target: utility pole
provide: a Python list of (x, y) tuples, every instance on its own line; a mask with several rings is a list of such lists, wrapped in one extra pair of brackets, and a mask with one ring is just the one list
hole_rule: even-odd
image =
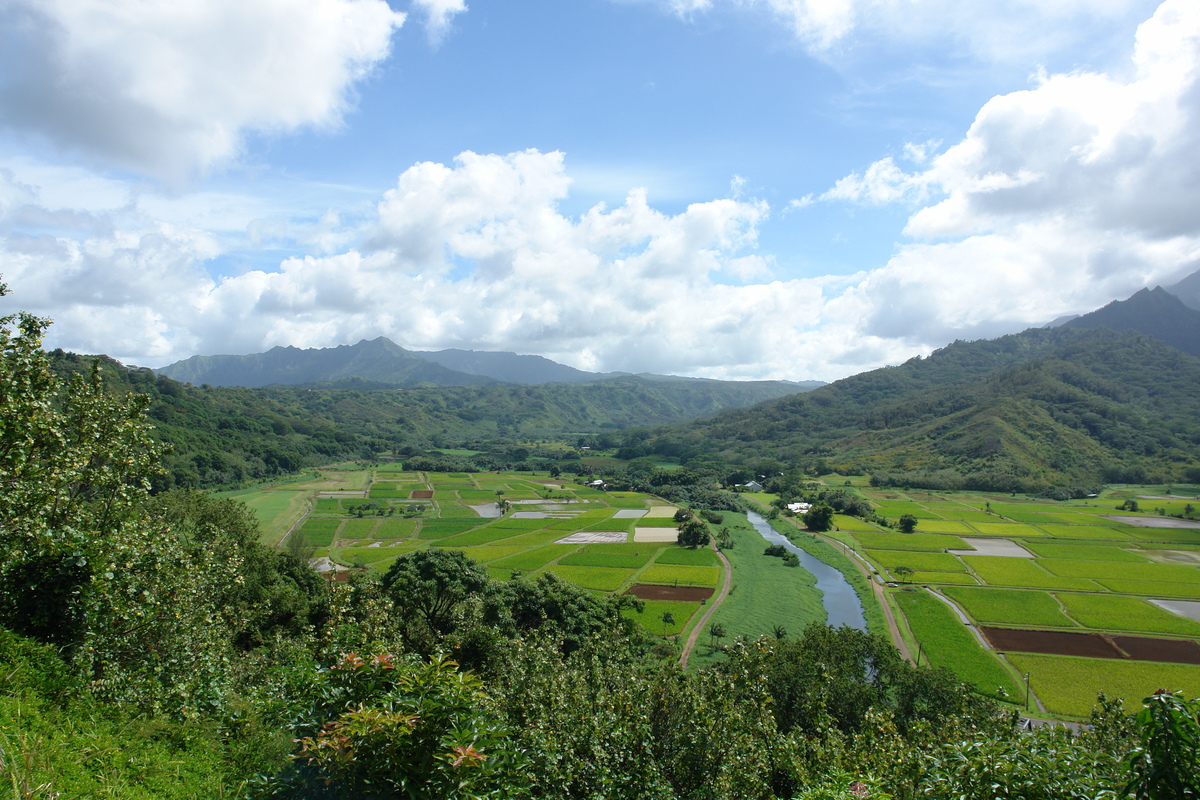
[(1030, 690), (1030, 682), (1029, 684), (1030, 673), (1027, 671), (1024, 676), (1025, 684), (1026, 688), (1025, 707), (1027, 714), (1029, 710)]

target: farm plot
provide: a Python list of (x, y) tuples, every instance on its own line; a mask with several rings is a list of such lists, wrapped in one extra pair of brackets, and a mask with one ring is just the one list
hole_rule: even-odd
[(633, 576), (635, 570), (606, 567), (593, 567), (553, 565), (546, 569), (561, 578), (584, 588), (607, 592), (615, 592)]
[(656, 564), (673, 564), (697, 566), (715, 566), (719, 565), (719, 559), (714, 551), (707, 548), (697, 548), (693, 549), (681, 547), (669, 547), (660, 551), (656, 560)]
[(576, 549), (575, 545), (548, 544), (541, 546), (523, 550), (521, 553), (503, 558), (491, 563), (490, 566), (509, 570), (518, 570), (524, 572), (531, 572), (541, 568)]
[(577, 552), (563, 557), (557, 562), (561, 565), (572, 566), (580, 566), (611, 567), (634, 570), (639, 569), (650, 561), (650, 555), (641, 555), (613, 553)]
[(1180, 564), (1136, 563), (1050, 559), (1038, 559), (1038, 564), (1052, 574), (1066, 577), (1176, 583), (1200, 583), (1200, 568)]
[(960, 559), (953, 555), (938, 552), (884, 550), (865, 551), (868, 557), (889, 570), (902, 566), (906, 566), (916, 571), (933, 572), (966, 572), (966, 567)]
[(907, 576), (896, 575), (894, 570), (890, 570), (889, 575), (893, 581), (902, 581), (906, 583), (920, 585), (978, 585), (976, 578), (964, 572), (946, 572), (924, 571), (918, 570)]
[(1041, 540), (1023, 543), (1023, 546), (1038, 556), (1048, 559), (1057, 559), (1138, 563), (1147, 563), (1148, 559), (1138, 552), (1108, 545), (1093, 545)]
[(1035, 560), (994, 556), (973, 556), (967, 555), (962, 558), (974, 572), (988, 585), (1030, 588), (1081, 590), (1100, 590), (1100, 585), (1088, 579), (1056, 576), (1042, 568)]
[(1101, 630), (1172, 634), (1187, 636), (1200, 636), (1200, 623), (1172, 613), (1139, 598), (1115, 595), (1059, 593), (1058, 599), (1066, 608), (1068, 613), (1083, 626)]
[(930, 664), (950, 668), (962, 680), (973, 685), (984, 694), (993, 694), (999, 687), (1012, 696), (1017, 694), (1018, 686), (1013, 675), (979, 643), (972, 633), (962, 626), (954, 612), (938, 599), (925, 592), (902, 591), (891, 594), (903, 613), (913, 637), (920, 645)]
[(1070, 628), (1077, 627), (1076, 622), (1063, 613), (1054, 597), (1044, 591), (971, 587), (960, 587), (948, 586), (943, 589), (944, 594), (956, 602), (975, 620), (981, 623), (1008, 625), (1023, 625)]
[(314, 547), (329, 547), (335, 539), (338, 530), (342, 523), (341, 520), (333, 519), (309, 518), (301, 527), (299, 532), (308, 544)]
[(967, 550), (971, 548), (959, 537), (950, 535), (915, 533), (911, 534), (854, 532), (853, 536), (865, 550), (905, 550), (938, 552), (954, 548)]
[(1095, 705), (1100, 692), (1123, 700), (1127, 709), (1139, 708), (1143, 698), (1164, 687), (1184, 691), (1189, 697), (1200, 694), (1200, 667), (1180, 664), (1159, 664), (1151, 662), (1102, 660), (1049, 655), (1011, 654), (1007, 657), (1018, 670), (1031, 673), (1031, 686), (1038, 697), (1051, 713), (1085, 718)]
[(716, 567), (695, 566), (664, 564), (655, 564), (646, 568), (639, 576), (640, 582), (655, 584), (669, 584), (689, 586), (716, 586), (720, 579), (720, 569)]
[(926, 533), (957, 534), (963, 534), (970, 535), (975, 533), (974, 529), (965, 523), (960, 521), (947, 519), (932, 519), (919, 521), (917, 528), (919, 532)]
[(1040, 526), (1046, 533), (1055, 538), (1101, 540), (1123, 540), (1128, 541), (1131, 537), (1117, 528), (1094, 525), (1075, 525), (1048, 524)]
[(1013, 522), (977, 522), (972, 524), (981, 536), (1028, 538), (1045, 536), (1044, 532), (1032, 526)]

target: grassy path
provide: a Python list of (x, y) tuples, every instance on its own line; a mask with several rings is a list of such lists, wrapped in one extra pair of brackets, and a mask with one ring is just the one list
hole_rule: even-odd
[(726, 555), (710, 541), (710, 546), (715, 551), (723, 565), (724, 573), (724, 581), (720, 591), (703, 615), (693, 628), (691, 633), (687, 640), (680, 656), (679, 663), (681, 667), (686, 667), (691, 653), (708, 621), (728, 595), (732, 585), (732, 567)]

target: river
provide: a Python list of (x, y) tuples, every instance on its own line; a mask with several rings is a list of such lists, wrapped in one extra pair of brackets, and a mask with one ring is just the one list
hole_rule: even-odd
[(857, 594), (841, 572), (791, 543), (784, 535), (776, 531), (765, 518), (754, 512), (747, 512), (748, 521), (770, 544), (778, 544), (798, 556), (801, 566), (816, 577), (816, 586), (822, 593), (822, 602), (826, 610), (828, 625), (835, 627), (845, 625), (865, 631), (866, 625), (862, 605)]

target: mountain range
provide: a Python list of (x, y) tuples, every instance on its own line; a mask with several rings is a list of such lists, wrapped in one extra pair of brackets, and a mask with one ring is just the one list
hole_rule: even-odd
[(633, 376), (629, 373), (593, 373), (563, 365), (540, 356), (502, 352), (450, 349), (439, 351), (410, 351), (383, 337), (330, 348), (303, 349), (279, 346), (261, 354), (194, 356), (156, 370), (157, 374), (195, 385), (259, 387), (274, 385), (369, 388), (452, 386), (474, 386), (504, 383), (534, 385), (553, 383), (581, 383), (631, 377), (652, 381), (754, 384), (760, 387), (775, 387), (778, 395), (808, 390), (824, 384), (819, 381), (785, 381), (729, 382), (645, 373)]

